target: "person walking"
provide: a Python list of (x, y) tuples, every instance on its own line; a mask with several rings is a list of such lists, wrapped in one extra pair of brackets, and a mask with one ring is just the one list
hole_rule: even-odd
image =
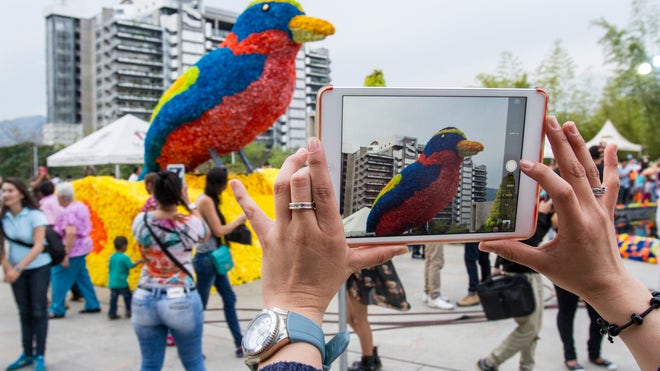
[[(477, 369), (484, 371), (490, 371), (497, 370), (498, 366), (516, 354), (520, 352), (519, 370), (530, 371), (534, 369), (535, 363), (535, 352), (542, 324), (543, 310), (543, 281), (540, 274), (528, 267), (508, 260), (498, 256), (496, 263), (497, 267), (501, 266), (504, 274), (525, 274), (530, 281), (533, 293), (535, 305), (534, 311), (528, 315), (514, 318), (517, 326), (487, 357), (479, 359), (477, 363)], [(551, 217), (554, 211), (551, 201), (540, 201), (538, 209), (537, 225), (535, 233), (530, 239), (523, 241), (527, 245), (535, 247), (540, 244), (551, 226)]]
[(85, 301), (84, 309), (80, 310), (80, 314), (101, 312), (100, 304), (95, 293), (86, 264), (86, 256), (92, 251), (93, 243), (90, 237), (92, 226), (89, 210), (85, 204), (74, 200), (74, 189), (71, 183), (64, 182), (57, 185), (56, 192), (58, 200), (63, 209), (54, 226), (54, 230), (63, 237), (66, 254), (61, 264), (53, 267), (51, 272), (52, 288), (52, 302), (48, 313), (51, 319), (64, 318), (66, 311), (65, 302), (66, 294), (75, 283), (78, 287)]
[(206, 310), (211, 287), (215, 287), (223, 302), (223, 308), (225, 319), (233, 337), (236, 357), (243, 358), (243, 350), (241, 344), (243, 338), (236, 310), (236, 296), (229, 280), (227, 274), (221, 274), (217, 272), (210, 256), (211, 252), (223, 244), (229, 246), (225, 236), (246, 221), (246, 216), (242, 214), (232, 221), (227, 223), (220, 209), (221, 205), (221, 194), (226, 189), (228, 180), (227, 168), (216, 167), (207, 172), (204, 192), (195, 202), (201, 216), (211, 230), (211, 236), (207, 241), (198, 245), (196, 254), (193, 260), (193, 264), (197, 277), (197, 285), (204, 309)]
[(191, 256), (195, 244), (208, 240), (209, 230), (195, 209), (190, 210), (190, 216), (178, 213), (178, 205), (186, 207), (190, 204), (186, 189), (178, 176), (172, 172), (160, 171), (156, 176), (153, 193), (158, 205), (156, 211), (139, 213), (135, 218), (132, 225), (132, 232), (139, 245), (144, 261), (137, 289), (133, 294), (131, 309), (131, 321), (140, 346), (142, 371), (161, 370), (164, 360), (167, 334), (169, 329), (176, 340), (176, 345), (180, 360), (187, 371), (202, 371), (206, 369), (202, 352), (202, 339), (204, 318), (202, 301), (196, 289), (192, 272)]
[[(2, 185), (2, 195), (3, 205), (0, 213), (3, 237), (8, 241), (9, 249), (6, 257), (4, 247), (0, 247), (0, 262), (3, 268), (4, 280), (11, 285), (15, 301), (18, 308), (21, 326), (23, 352), (14, 362), (7, 366), (5, 370), (15, 370), (33, 364), (35, 371), (43, 371), (47, 369), (44, 359), (48, 326), (48, 305), (47, 292), (50, 281), (51, 257), (44, 249), (45, 231), (48, 222), (44, 214), (38, 210), (38, 205), (23, 182), (15, 178), (7, 178)], [(26, 247), (17, 241), (25, 241)]]
[(450, 303), (447, 297), (441, 295), (441, 270), (443, 269), (445, 261), (444, 258), (444, 245), (440, 243), (433, 243), (429, 244), (426, 244), (424, 249), (425, 253), (424, 287), (424, 291), (422, 299), (430, 308), (441, 309), (454, 309), (454, 305)]
[(480, 268), (481, 274), (481, 282), (484, 282), (491, 274), (489, 254), (478, 249), (479, 242), (467, 242), (464, 247), (464, 261), (469, 280), (468, 283), (468, 294), (456, 303), (458, 307), (464, 307), (477, 305), (481, 302), (477, 293), (477, 287), (480, 281), (477, 266), (477, 261)]

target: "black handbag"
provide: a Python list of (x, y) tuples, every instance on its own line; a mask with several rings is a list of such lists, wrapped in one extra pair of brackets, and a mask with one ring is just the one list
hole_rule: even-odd
[(226, 235), (226, 239), (231, 242), (235, 242), (241, 244), (248, 245), (252, 245), (252, 235), (250, 231), (245, 224), (241, 224), (228, 234)]
[(477, 293), (486, 316), (488, 320), (495, 320), (528, 315), (534, 311), (536, 306), (533, 291), (530, 280), (526, 274), (506, 274), (491, 276), (477, 286)]

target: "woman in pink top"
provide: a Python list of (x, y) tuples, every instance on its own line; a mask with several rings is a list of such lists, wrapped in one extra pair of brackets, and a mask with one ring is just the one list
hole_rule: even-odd
[(53, 267), (51, 272), (52, 290), (52, 302), (49, 312), (50, 318), (64, 318), (66, 311), (65, 304), (66, 294), (75, 283), (80, 290), (85, 300), (85, 306), (79, 313), (97, 313), (101, 311), (86, 265), (86, 256), (92, 250), (93, 244), (89, 235), (92, 228), (90, 214), (86, 205), (74, 199), (74, 189), (70, 183), (60, 183), (57, 187), (57, 195), (59, 203), (63, 207), (63, 211), (57, 219), (54, 228), (62, 237), (67, 254), (61, 264)]

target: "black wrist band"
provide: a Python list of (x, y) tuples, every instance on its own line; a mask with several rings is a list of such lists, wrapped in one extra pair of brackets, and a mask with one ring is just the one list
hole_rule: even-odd
[(600, 331), (600, 335), (608, 335), (607, 339), (611, 343), (613, 343), (613, 337), (618, 336), (621, 331), (633, 325), (634, 324), (640, 326), (643, 324), (643, 318), (647, 315), (652, 311), (656, 309), (660, 308), (660, 291), (652, 291), (652, 297), (649, 303), (650, 307), (640, 314), (633, 313), (631, 316), (631, 320), (625, 324), (621, 326), (610, 324), (601, 318), (598, 318), (597, 323), (601, 326)]

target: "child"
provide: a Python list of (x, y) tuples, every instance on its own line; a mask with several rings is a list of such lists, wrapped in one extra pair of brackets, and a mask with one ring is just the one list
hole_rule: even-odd
[(116, 251), (111, 257), (109, 261), (109, 281), (108, 286), (111, 290), (110, 307), (108, 315), (111, 320), (121, 318), (117, 314), (117, 303), (119, 295), (123, 296), (126, 309), (126, 317), (130, 319), (131, 313), (131, 301), (132, 295), (127, 281), (129, 270), (142, 262), (142, 260), (138, 260), (134, 264), (131, 260), (125, 253), (128, 242), (125, 236), (119, 236), (114, 239), (114, 244)]

